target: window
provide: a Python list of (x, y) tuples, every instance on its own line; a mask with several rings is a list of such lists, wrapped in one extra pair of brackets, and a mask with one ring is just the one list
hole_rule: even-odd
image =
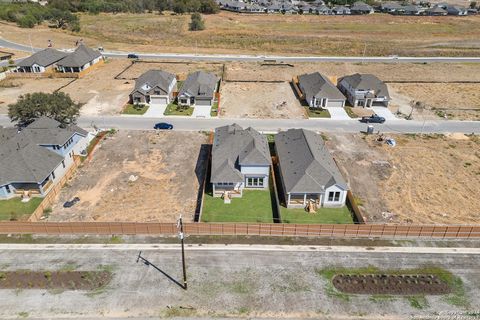
[(180, 100), (182, 104), (187, 104), (187, 99), (182, 99)]
[(7, 193), (10, 193), (11, 192), (10, 187), (11, 186), (7, 185), (5, 187)]
[(55, 179), (55, 174), (56, 173), (52, 172), (52, 178)]
[(338, 202), (340, 199), (340, 192), (335, 192), (331, 191), (330, 193), (329, 191), (328, 197), (328, 201), (331, 202)]
[(65, 164), (64, 160), (62, 160), (62, 164), (63, 168), (65, 168)]
[(246, 180), (246, 186), (249, 187), (260, 187), (260, 188), (264, 186), (264, 178), (262, 177), (247, 177)]

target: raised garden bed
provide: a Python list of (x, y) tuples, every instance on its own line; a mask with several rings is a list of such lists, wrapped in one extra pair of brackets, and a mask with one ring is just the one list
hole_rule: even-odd
[(112, 280), (112, 273), (108, 271), (44, 271), (40, 272), (24, 270), (22, 271), (8, 271), (0, 272), (0, 289), (51, 289), (74, 290), (97, 290), (107, 285)]
[(334, 287), (338, 290), (345, 293), (356, 294), (383, 295), (442, 295), (450, 293), (451, 289), (449, 285), (435, 275), (429, 274), (408, 274), (404, 275), (400, 274), (396, 275), (388, 274), (369, 274), (361, 275), (337, 274), (332, 280)]

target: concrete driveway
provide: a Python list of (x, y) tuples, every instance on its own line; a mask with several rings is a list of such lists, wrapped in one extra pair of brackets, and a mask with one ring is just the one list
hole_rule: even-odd
[(378, 115), (385, 118), (387, 120), (399, 120), (388, 108), (384, 107), (372, 107), (372, 110)]
[(351, 119), (346, 112), (344, 108), (334, 107), (327, 107), (327, 109), (329, 112), (331, 116), (331, 119), (340, 120), (349, 120)]
[(154, 118), (159, 118), (163, 117), (167, 106), (166, 104), (157, 104), (153, 103), (152, 105), (151, 103), (149, 108), (144, 115), (144, 116)]
[(192, 117), (199, 118), (210, 118), (211, 116), (210, 114), (211, 110), (211, 106), (202, 106), (196, 105), (192, 114)]

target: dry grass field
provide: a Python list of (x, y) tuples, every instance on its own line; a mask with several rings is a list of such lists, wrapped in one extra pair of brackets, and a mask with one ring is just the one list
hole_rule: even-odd
[(460, 224), (479, 223), (480, 215), (480, 140), (478, 136), (466, 136), (462, 134), (446, 135), (393, 135), (398, 144), (393, 148), (376, 141), (376, 136), (364, 136), (360, 134), (331, 134), (327, 143), (359, 202), (364, 208), (370, 222), (416, 223), (431, 224)]
[(2, 24), (1, 36), (7, 39), (28, 44), (30, 35), (34, 46), (46, 47), (48, 38), (58, 47), (72, 47), (78, 38), (83, 38), (87, 44), (94, 46), (101, 45), (108, 49), (119, 49), (142, 52), (165, 52), (246, 53), (267, 54), (276, 53), (304, 55), (310, 54), (323, 55), (362, 55), (364, 51), (366, 55), (478, 55), (480, 48), (480, 42), (477, 31), (480, 25), (480, 16), (458, 17), (422, 17), (394, 16), (383, 14), (364, 16), (267, 15), (221, 12), (217, 15), (204, 15), (206, 30), (193, 32), (188, 31), (189, 15), (155, 14), (121, 14), (81, 15), (82, 31), (77, 34), (49, 29), (46, 25), (31, 30), (18, 28), (11, 24)]

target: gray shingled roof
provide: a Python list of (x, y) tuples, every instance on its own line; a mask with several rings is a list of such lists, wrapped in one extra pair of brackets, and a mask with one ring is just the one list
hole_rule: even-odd
[(64, 58), (57, 63), (57, 65), (65, 67), (80, 67), (88, 63), (101, 56), (101, 53), (97, 51), (87, 47), (82, 44), (76, 48), (74, 52), (69, 54)]
[(43, 116), (19, 132), (14, 128), (0, 128), (0, 185), (4, 185), (15, 182), (24, 183), (41, 183), (61, 162), (64, 158), (53, 151), (39, 145), (41, 144), (58, 145), (63, 145), (75, 132), (85, 136), (88, 132), (75, 126), (69, 126), (64, 129), (59, 128), (60, 123)]
[(301, 75), (298, 77), (299, 81), (299, 85), (307, 100), (309, 103), (314, 97), (321, 98), (327, 98), (331, 100), (345, 100), (344, 96), (336, 86), (327, 78), (323, 75), (317, 72), (314, 73)]
[(147, 92), (142, 87), (146, 84), (151, 88), (155, 87), (159, 87), (165, 94), (169, 94), (168, 90), (170, 85), (175, 78), (175, 75), (164, 71), (158, 70), (149, 70), (141, 75), (135, 82), (135, 87), (133, 92), (137, 91), (145, 95)]
[(36, 64), (40, 66), (46, 67), (51, 65), (66, 57), (67, 53), (56, 50), (51, 48), (49, 48), (39, 51), (17, 63), (17, 66), (24, 67), (30, 67)]
[(369, 5), (363, 2), (359, 1), (357, 1), (352, 5), (351, 10), (356, 11), (371, 11), (372, 9), (373, 8)]
[(250, 127), (245, 130), (237, 124), (225, 126), (216, 128), (212, 151), (212, 162), (211, 183), (226, 182), (234, 183), (244, 181), (243, 176), (240, 171), (240, 165), (271, 165), (271, 159), (268, 144), (265, 136)]
[(390, 99), (390, 97), (387, 85), (377, 77), (371, 74), (361, 74), (358, 73), (344, 77), (340, 80), (344, 80), (351, 85), (354, 89), (361, 90), (374, 90), (377, 97), (378, 96), (384, 96)]
[(280, 166), (282, 179), (287, 193), (322, 193), (325, 189), (335, 184), (343, 189), (348, 189), (347, 184), (338, 169), (331, 155), (325, 146), (321, 136), (311, 131), (303, 129), (289, 129), (288, 131), (278, 133), (275, 137), (275, 143)]
[(179, 96), (188, 95), (186, 96), (200, 97), (213, 98), (216, 86), (219, 79), (216, 75), (212, 73), (207, 73), (202, 71), (198, 71), (189, 75), (183, 84), (179, 92)]

